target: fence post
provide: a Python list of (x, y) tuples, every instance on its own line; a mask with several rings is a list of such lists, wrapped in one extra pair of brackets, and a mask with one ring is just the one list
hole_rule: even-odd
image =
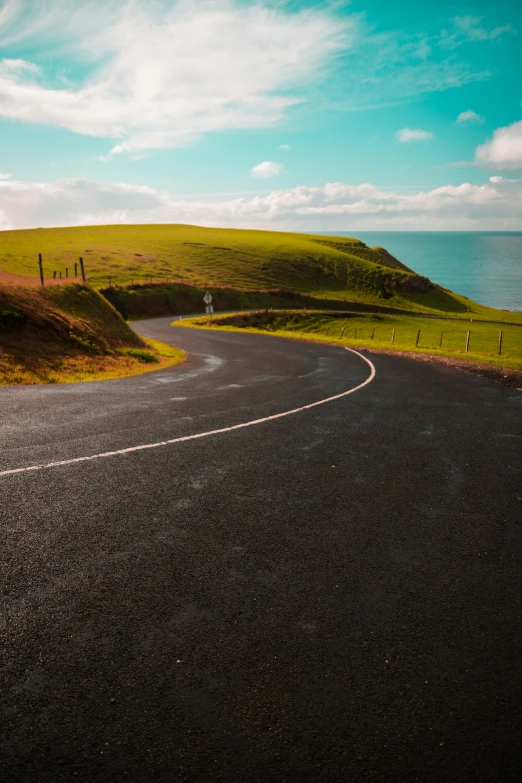
[(416, 341), (416, 345), (417, 347), (419, 342), (420, 336), (420, 334), (421, 330), (419, 328), (417, 335)]
[(53, 279), (56, 279), (56, 270), (54, 270), (53, 273)]
[(69, 269), (67, 267), (66, 270), (66, 277), (67, 279), (69, 275), (68, 274)]
[(328, 335), (329, 329), (329, 327), (327, 327), (326, 331), (326, 335)]
[(61, 281), (62, 277), (62, 273), (60, 270), (59, 274), (59, 278)]
[(467, 333), (466, 342), (466, 346), (465, 350), (467, 353), (469, 348), (470, 334), (470, 330), (468, 330)]
[(439, 344), (439, 348), (443, 347), (442, 346), (443, 338), (443, 331), (441, 331), (440, 336)]
[(500, 357), (502, 350), (502, 331), (499, 332), (498, 350), (498, 354)]
[(83, 259), (84, 258), (80, 257), (79, 260), (81, 271), (82, 278), (84, 283), (86, 283), (86, 279), (85, 270)]
[(40, 276), (41, 284), (43, 287), (45, 285), (44, 280), (43, 266), (42, 255), (40, 252), (38, 255), (39, 261), (38, 259), (39, 268), (39, 272)]
[(340, 337), (342, 338), (344, 334), (345, 328), (347, 327), (343, 327), (341, 333)]
[(392, 331), (392, 335), (391, 342), (394, 343), (395, 335), (395, 328), (393, 328)]
[(74, 275), (76, 279), (78, 275), (77, 272), (77, 262), (75, 262), (74, 267), (75, 270)]
[(375, 327), (373, 327), (371, 338), (372, 340), (374, 339)]

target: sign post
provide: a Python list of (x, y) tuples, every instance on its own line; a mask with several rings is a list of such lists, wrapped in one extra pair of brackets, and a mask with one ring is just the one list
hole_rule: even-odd
[(206, 307), (206, 314), (209, 314), (211, 317), (213, 312), (213, 307), (211, 303), (212, 302), (212, 298), (211, 294), (207, 291), (203, 299), (205, 303)]

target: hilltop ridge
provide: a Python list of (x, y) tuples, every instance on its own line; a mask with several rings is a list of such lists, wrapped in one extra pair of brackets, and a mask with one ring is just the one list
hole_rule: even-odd
[(214, 289), (226, 288), (244, 291), (282, 290), (325, 302), (354, 302), (427, 313), (480, 313), (481, 317), (498, 317), (498, 312), (441, 287), (408, 267), (382, 247), (369, 247), (358, 238), (262, 230), (227, 229), (174, 224), (146, 224), (32, 229), (0, 232), (0, 283), (16, 275), (16, 283), (39, 284), (37, 260), (40, 252), (47, 281), (54, 282), (52, 277), (71, 275), (80, 256), (84, 259), (89, 285), (102, 289), (167, 281), (172, 284)]
[[(45, 272), (48, 279), (68, 269), (70, 275), (80, 255), (85, 259), (89, 282), (98, 288), (110, 282), (116, 283), (166, 278), (252, 289), (279, 287), (309, 294), (329, 295), (334, 298), (343, 298), (347, 290), (360, 289), (360, 294), (404, 285), (405, 275), (422, 279), (383, 248), (370, 248), (356, 238), (336, 237), (256, 230), (203, 228), (194, 225), (128, 225), (19, 230), (0, 232), (0, 270), (10, 274), (36, 276), (38, 252), (43, 254)], [(427, 290), (429, 283), (425, 277), (420, 287)]]

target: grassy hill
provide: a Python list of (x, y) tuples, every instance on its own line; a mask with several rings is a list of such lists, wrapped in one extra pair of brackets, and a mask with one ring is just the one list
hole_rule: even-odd
[[(448, 318), (427, 318), (420, 316), (408, 316), (389, 313), (347, 313), (287, 311), (281, 310), (263, 311), (218, 316), (210, 322), (206, 316), (173, 323), (177, 326), (197, 326), (201, 328), (219, 328), (235, 331), (253, 331), (356, 347), (367, 347), (373, 350), (380, 350), (416, 353), (428, 353), (434, 357), (441, 356), (460, 360), (464, 363), (477, 362), (520, 371), (522, 367), (522, 327), (514, 325), (480, 322)], [(499, 354), (499, 336), (501, 330), (502, 334), (501, 352)]]
[(97, 292), (87, 286), (75, 284), (41, 289), (14, 287), (0, 287), (0, 384), (50, 383), (115, 378), (135, 374), (170, 364), (183, 358), (182, 352), (164, 346), (147, 344), (133, 332), (118, 312)]
[(3, 274), (26, 275), (28, 282), (38, 283), (38, 253), (42, 253), (47, 280), (68, 269), (71, 276), (80, 255), (84, 259), (89, 283), (97, 288), (168, 280), (200, 289), (227, 287), (242, 290), (282, 289), (323, 300), (360, 302), (419, 312), (464, 314), (470, 312), (485, 318), (498, 318), (498, 312), (437, 286), (408, 268), (382, 248), (370, 248), (355, 238), (335, 237), (278, 232), (206, 228), (182, 225), (106, 226), (39, 229), (0, 232), (0, 282)]
[[(462, 353), (462, 341), (471, 321), (509, 321), (522, 325), (522, 313), (494, 310), (447, 290), (411, 270), (381, 247), (371, 248), (355, 238), (278, 232), (204, 228), (184, 225), (122, 225), (27, 230), (0, 232), (0, 284), (10, 281), (14, 285), (0, 289), (0, 383), (52, 382), (117, 377), (145, 371), (149, 365), (173, 363), (183, 356), (174, 349), (147, 346), (129, 329), (124, 319), (201, 312), (204, 290), (210, 289), (216, 311), (283, 308), (330, 311), (317, 316), (334, 330), (335, 311), (348, 311), (359, 320), (357, 339), (376, 347), (378, 342), (389, 343), (392, 329), (396, 329), (393, 349), (411, 348), (420, 327), (425, 347), (436, 354), (440, 331), (445, 333), (443, 354)], [(494, 351), (499, 326), (477, 327), (474, 323), (472, 349), (487, 362), (500, 362)], [(520, 367), (522, 349), (516, 325), (505, 332), (505, 350), (500, 360), (504, 367)], [(291, 327), (316, 340), (316, 316), (309, 314)], [(90, 286), (74, 282), (74, 266), (82, 256)], [(41, 289), (38, 274), (38, 253), (43, 257), (47, 286)], [(272, 328), (285, 333), (285, 324), (279, 321)], [(420, 325), (419, 316), (438, 316)], [(443, 322), (439, 319), (458, 316), (459, 322)]]

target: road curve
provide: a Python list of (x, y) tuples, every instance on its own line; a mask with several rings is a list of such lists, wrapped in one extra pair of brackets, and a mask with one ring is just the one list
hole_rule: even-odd
[[(520, 632), (522, 616), (521, 517), (522, 394), (450, 368), (383, 355), (372, 356), (376, 378), (354, 393), (284, 418), (269, 418), (340, 394), (367, 381), (370, 369), (362, 358), (336, 347), (247, 334), (172, 328), (167, 318), (134, 324), (139, 333), (178, 345), (189, 353), (185, 364), (120, 381), (0, 389), (0, 472), (60, 461), (68, 463), (50, 469), (0, 475), (2, 607), (0, 780), (5, 781), (260, 781), (518, 781), (522, 773)], [(80, 462), (77, 458), (167, 441), (264, 418), (268, 421), (214, 435)]]

